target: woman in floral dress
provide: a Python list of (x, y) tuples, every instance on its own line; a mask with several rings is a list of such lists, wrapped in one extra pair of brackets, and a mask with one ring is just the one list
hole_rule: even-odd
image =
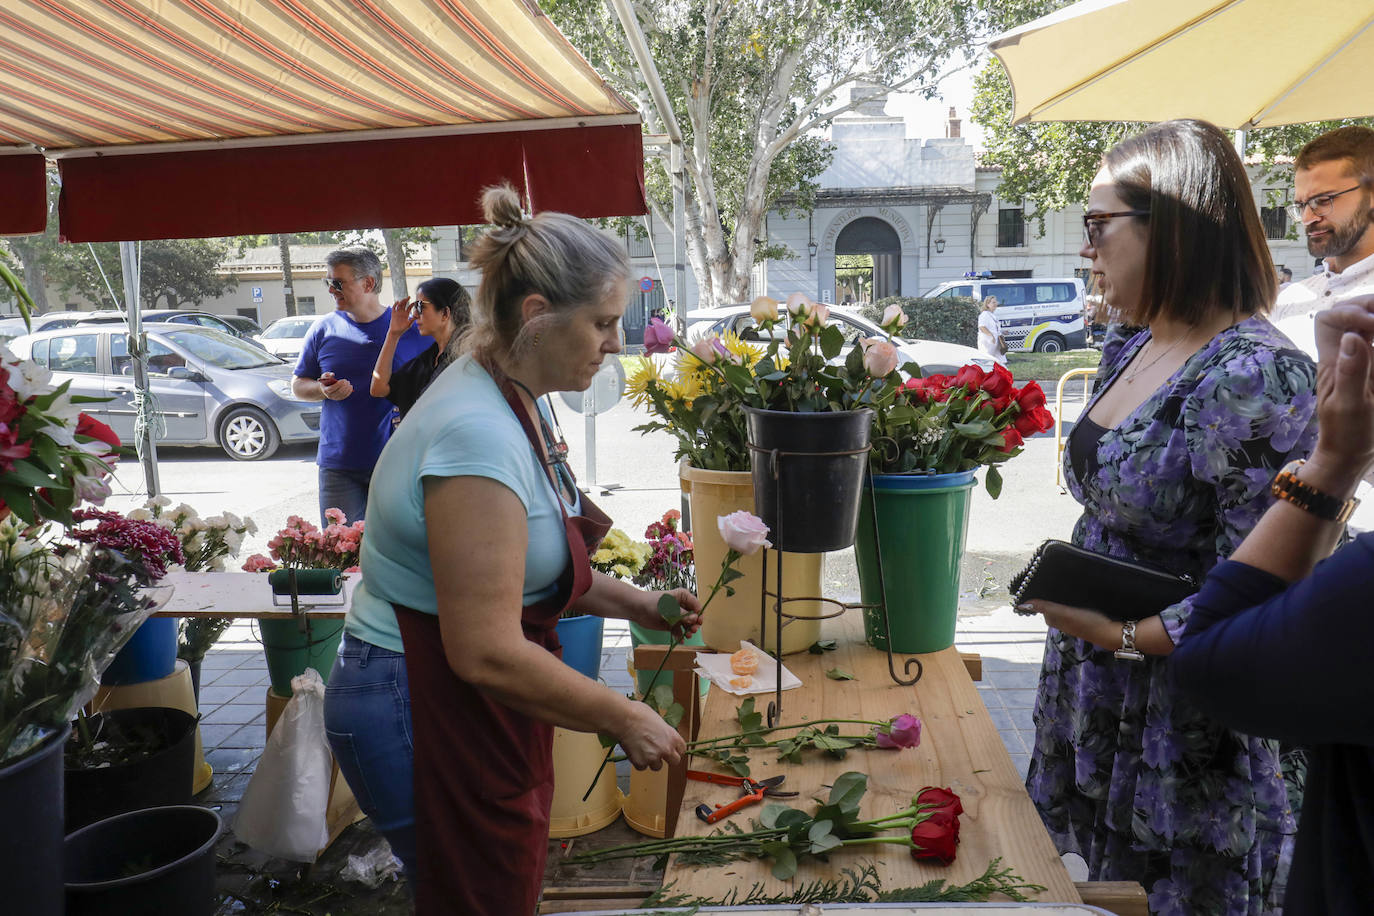
[[(1315, 438), (1315, 370), (1310, 360), (1261, 316), (1274, 296), (1274, 272), (1243, 166), (1226, 137), (1209, 123), (1176, 120), (1155, 126), (1111, 150), (1094, 181), (1085, 218), (1084, 249), (1109, 303), (1142, 331), (1103, 359), (1093, 400), (1071, 435), (1065, 457), (1068, 487), (1085, 509), (1073, 532), (1074, 543), (1097, 552), (1186, 574), (1198, 579), (1236, 547), (1270, 504), (1269, 483), (1285, 462), (1308, 453)], [(1078, 853), (1087, 861), (1091, 880), (1139, 880), (1155, 914), (1258, 914), (1270, 910), (1272, 888), (1296, 828), (1275, 742), (1244, 736), (1207, 719), (1170, 687), (1164, 663), (1189, 618), (1191, 598), (1129, 625), (1096, 610), (1032, 601), (1017, 609), (1044, 614), (1049, 628), (1035, 713), (1036, 738), (1026, 786), (1060, 851)]]

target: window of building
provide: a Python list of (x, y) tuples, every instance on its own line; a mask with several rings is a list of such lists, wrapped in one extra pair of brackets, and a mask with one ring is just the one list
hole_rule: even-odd
[(310, 315), (316, 313), (315, 306), (315, 298), (312, 296), (298, 296), (296, 299), (296, 313), (302, 315)]
[(1014, 204), (1004, 204), (999, 208), (998, 219), (998, 229), (997, 248), (1018, 248), (1025, 247), (1025, 214), (1022, 206), (1019, 202)]
[(627, 227), (627, 253), (629, 258), (652, 258), (654, 254), (652, 239), (652, 215), (648, 215), (643, 219), (647, 226), (640, 224)]
[(1287, 189), (1271, 188), (1264, 191), (1263, 204), (1260, 209), (1261, 218), (1266, 238), (1273, 240), (1286, 238), (1288, 227), (1288, 216), (1286, 209), (1288, 194)]

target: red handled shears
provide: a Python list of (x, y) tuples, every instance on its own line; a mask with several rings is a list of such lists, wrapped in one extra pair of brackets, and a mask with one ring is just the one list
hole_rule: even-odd
[(742, 796), (734, 801), (724, 805), (718, 805), (713, 808), (705, 804), (697, 805), (696, 815), (705, 823), (712, 824), (738, 811), (747, 806), (761, 801), (765, 796), (776, 797), (795, 797), (799, 793), (779, 791), (777, 787), (785, 780), (784, 774), (761, 780), (755, 780), (748, 777), (722, 775), (694, 770), (687, 770), (687, 778), (707, 782), (741, 787)]

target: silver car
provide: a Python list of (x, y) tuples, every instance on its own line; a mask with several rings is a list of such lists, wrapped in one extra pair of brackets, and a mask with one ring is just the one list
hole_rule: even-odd
[[(222, 332), (200, 327), (159, 324), (147, 326), (149, 387), (166, 422), (166, 435), (158, 440), (160, 445), (191, 446), (218, 445), (235, 460), (259, 460), (273, 455), (282, 442), (309, 442), (319, 440), (320, 404), (296, 400), (291, 391), (292, 366), (251, 344)], [(8, 343), (11, 352), (51, 369), (55, 382), (70, 381), (71, 394), (110, 399), (85, 406), (88, 413), (111, 426), (125, 444), (133, 443), (135, 417), (133, 368), (124, 327), (89, 325), (22, 336)]]

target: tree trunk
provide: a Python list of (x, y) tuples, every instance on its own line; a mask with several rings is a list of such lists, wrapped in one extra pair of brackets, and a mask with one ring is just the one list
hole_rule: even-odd
[(36, 307), (36, 314), (43, 314), (50, 310), (46, 292), (46, 278), (38, 254), (36, 245), (24, 243), (23, 239), (13, 238), (9, 240), (12, 249), (21, 261), (24, 286)]
[(285, 313), (288, 317), (297, 315), (296, 297), (294, 291), (292, 270), (289, 247), (291, 238), (290, 234), (278, 234), (277, 239), (280, 255), (284, 287), (285, 305)]
[(406, 270), (406, 261), (405, 246), (399, 229), (382, 229), (385, 241), (388, 267), (390, 271), (393, 295), (396, 300), (404, 299), (409, 295)]

